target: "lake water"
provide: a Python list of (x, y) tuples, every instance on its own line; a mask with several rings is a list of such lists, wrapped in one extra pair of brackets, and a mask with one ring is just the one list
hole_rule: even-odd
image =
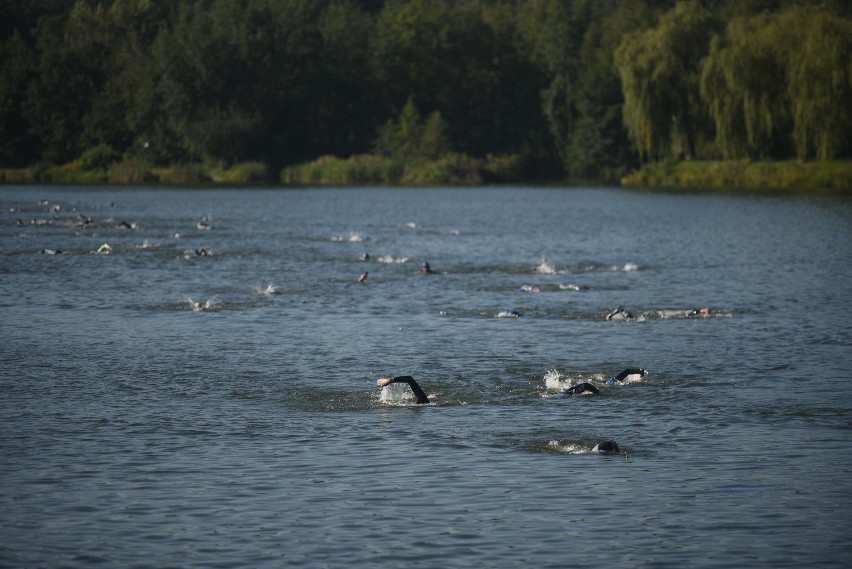
[[(613, 188), (496, 188), (152, 189), (147, 188), (0, 187), (0, 456), (0, 566), (5, 567), (595, 567), (845, 567), (852, 559), (852, 390), (848, 371), (852, 342), (852, 200), (840, 198), (649, 193)], [(415, 406), (405, 386), (377, 387), (378, 377), (406, 374), (417, 377), (433, 403)], [(597, 384), (600, 394), (560, 398), (545, 379)], [(627, 366), (644, 367), (649, 375), (638, 381), (610, 386), (605, 380)], [(618, 441), (621, 453), (601, 456), (590, 449), (604, 438)], [(627, 320), (605, 319), (619, 305), (633, 315)], [(688, 316), (691, 309), (712, 307), (710, 316)], [(105, 243), (112, 254), (95, 253)]]

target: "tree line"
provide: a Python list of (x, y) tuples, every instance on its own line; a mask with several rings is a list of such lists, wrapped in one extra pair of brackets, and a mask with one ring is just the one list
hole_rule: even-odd
[[(395, 0), (5, 0), (0, 33), (0, 166), (22, 167), (36, 163), (62, 164), (86, 156), (98, 162), (140, 160), (153, 165), (262, 161), (273, 171), (328, 155), (427, 153), (517, 157), (527, 176), (614, 177), (644, 162), (675, 159), (850, 159), (852, 153), (852, 8), (846, 0)], [(408, 134), (418, 124), (416, 143)]]

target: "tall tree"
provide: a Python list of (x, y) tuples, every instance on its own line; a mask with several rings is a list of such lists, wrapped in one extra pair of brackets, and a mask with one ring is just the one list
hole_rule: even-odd
[(704, 109), (700, 99), (700, 62), (709, 49), (710, 38), (715, 29), (715, 22), (708, 11), (696, 0), (679, 3), (661, 18), (659, 24), (654, 28), (628, 36), (616, 50), (615, 61), (621, 77), (624, 100), (623, 118), (629, 134), (641, 156), (646, 159), (658, 159), (675, 154), (695, 156), (697, 139), (705, 118)]
[(852, 20), (834, 16), (821, 10), (805, 9), (793, 9), (781, 15), (781, 20), (787, 20), (798, 29), (801, 33), (801, 41), (796, 42), (797, 48), (789, 53), (788, 74), (788, 85), (794, 124), (793, 136), (798, 157), (825, 160), (837, 157), (852, 158)]
[(311, 94), (312, 123), (310, 132), (318, 154), (348, 155), (362, 151), (370, 145), (375, 134), (375, 127), (380, 110), (376, 96), (377, 86), (371, 68), (371, 39), (375, 32), (375, 19), (353, 0), (332, 0), (320, 16), (319, 31), (321, 38), (321, 67)]
[(394, 114), (413, 95), (419, 107), (427, 111), (438, 110), (448, 122), (452, 138), (460, 151), (479, 154), (489, 151), (488, 142), (494, 114), (492, 94), (497, 87), (497, 77), (492, 50), (493, 36), (491, 29), (484, 23), (474, 5), (443, 0), (390, 1), (385, 5), (378, 22), (375, 42), (374, 61), (378, 79), (383, 88), (384, 100)]
[(38, 159), (40, 151), (39, 142), (31, 133), (31, 124), (25, 118), (22, 112), (27, 96), (28, 85), (32, 79), (32, 71), (37, 60), (35, 55), (28, 47), (20, 34), (16, 33), (0, 45), (0, 134), (0, 164), (7, 166), (22, 167)]
[(304, 143), (309, 134), (310, 89), (316, 82), (320, 37), (317, 27), (320, 6), (309, 0), (215, 0), (209, 5), (200, 1), (182, 8), (173, 29), (167, 31), (158, 38), (154, 53), (160, 79), (159, 86), (169, 126), (191, 158), (231, 163), (250, 158), (268, 160), (276, 165), (308, 158), (311, 149)]
[(724, 34), (713, 38), (709, 55), (703, 65), (701, 87), (702, 93), (715, 123), (717, 142), (724, 157), (729, 158), (753, 157), (758, 158), (789, 156), (792, 126), (785, 68), (786, 52), (790, 49), (792, 36), (779, 29), (775, 15), (761, 14), (755, 16), (735, 18), (729, 22)]
[(103, 7), (92, 7), (81, 0), (77, 2), (69, 13), (43, 17), (40, 21), (36, 35), (38, 58), (34, 72), (35, 76), (28, 86), (27, 99), (23, 106), (22, 111), (41, 147), (43, 159), (54, 162), (64, 162), (79, 156), (85, 147), (81, 138), (84, 120), (90, 109), (94, 98), (101, 88), (106, 78), (106, 62), (108, 55), (108, 31), (96, 24), (103, 14)]

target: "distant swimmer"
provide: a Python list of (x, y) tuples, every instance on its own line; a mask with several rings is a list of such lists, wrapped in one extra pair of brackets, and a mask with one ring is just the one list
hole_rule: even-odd
[(625, 320), (632, 319), (635, 317), (632, 313), (628, 311), (623, 307), (620, 306), (608, 313), (605, 318), (607, 320)]
[(209, 217), (205, 215), (197, 221), (196, 225), (198, 230), (209, 230), (212, 226), (210, 222)]
[(558, 395), (563, 396), (568, 396), (579, 395), (585, 393), (597, 394), (601, 391), (592, 384), (584, 382), (577, 385), (564, 390), (560, 391)]
[(641, 368), (626, 368), (620, 372), (615, 376), (609, 378), (605, 383), (613, 384), (625, 381), (634, 381), (642, 378), (647, 375), (647, 371)]
[(516, 318), (516, 319), (521, 317), (521, 313), (516, 310), (512, 310), (510, 311), (501, 311), (496, 314), (496, 318)]
[(364, 285), (368, 277), (368, 271), (364, 271), (358, 278), (358, 282)]
[(609, 440), (599, 442), (591, 451), (603, 454), (616, 454), (620, 452), (619, 447), (615, 441)]
[(712, 311), (711, 307), (701, 307), (690, 312), (690, 316), (707, 316), (711, 315)]
[(360, 259), (363, 261), (369, 261), (370, 257), (370, 255), (366, 252), (365, 252), (361, 255)]
[(519, 291), (523, 292), (534, 293), (539, 293), (540, 291), (540, 287), (536, 286), (526, 285), (521, 285), (523, 286), (519, 287)]
[(430, 265), (428, 262), (423, 262), (420, 269), (421, 273), (428, 274), (432, 273)]
[(377, 380), (377, 384), (383, 388), (394, 383), (407, 383), (410, 387), (415, 396), (417, 404), (426, 404), (431, 403), (425, 393), (416, 381), (410, 376), (399, 376), (392, 378), (381, 378)]
[(210, 254), (209, 253), (206, 249), (202, 248), (197, 248), (193, 251), (196, 256), (207, 256)]
[(109, 244), (105, 243), (98, 248), (97, 253), (100, 254), (111, 254), (113, 251), (112, 247)]
[(40, 254), (51, 255), (55, 255), (62, 254), (62, 250), (45, 249), (40, 250)]

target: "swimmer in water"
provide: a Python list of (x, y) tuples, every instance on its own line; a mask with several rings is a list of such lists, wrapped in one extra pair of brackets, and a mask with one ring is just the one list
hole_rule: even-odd
[(521, 313), (516, 310), (512, 310), (510, 311), (501, 311), (496, 314), (496, 318), (521, 318)]
[(358, 281), (359, 283), (364, 284), (365, 284), (366, 281), (368, 276), (368, 271), (365, 271), (359, 276)]
[(622, 320), (633, 319), (634, 315), (628, 311), (623, 307), (618, 307), (609, 313), (605, 317), (606, 320)]
[(563, 396), (568, 396), (579, 395), (585, 393), (597, 394), (601, 391), (592, 384), (584, 382), (574, 386), (573, 386), (560, 392), (558, 395)]
[(410, 387), (415, 396), (417, 404), (426, 404), (431, 403), (425, 393), (416, 381), (410, 376), (399, 376), (392, 378), (381, 378), (377, 380), (377, 384), (382, 387), (395, 383), (407, 383)]
[(421, 266), (421, 273), (425, 274), (429, 274), (432, 272), (431, 269), (430, 264), (427, 262), (423, 262)]
[(366, 252), (364, 252), (360, 257), (362, 261), (369, 261), (370, 257), (370, 255)]
[(708, 316), (712, 313), (712, 309), (709, 307), (701, 307), (690, 312), (690, 316)]
[(111, 254), (113, 250), (111, 246), (108, 244), (104, 243), (98, 248), (97, 253), (100, 254)]
[(608, 384), (615, 384), (626, 380), (628, 381), (640, 379), (647, 375), (647, 371), (641, 368), (626, 368), (620, 372), (615, 376), (609, 378), (606, 382)]
[(599, 443), (593, 447), (592, 452), (596, 452), (602, 454), (616, 454), (620, 452), (620, 450), (616, 442), (611, 440), (606, 440)]
[(209, 253), (203, 248), (196, 248), (193, 253), (197, 256), (208, 256)]

